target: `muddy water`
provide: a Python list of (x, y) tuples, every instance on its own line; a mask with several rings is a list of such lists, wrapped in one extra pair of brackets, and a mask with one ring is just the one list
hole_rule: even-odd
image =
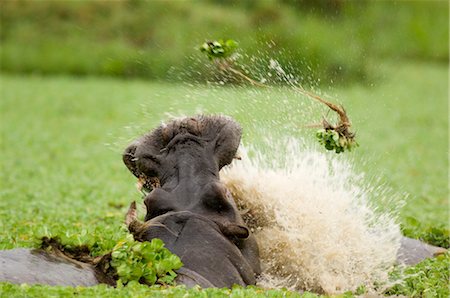
[[(301, 142), (293, 140), (273, 142), (276, 146), (275, 154), (267, 155), (241, 147), (241, 160), (235, 160), (232, 165), (222, 170), (221, 177), (233, 194), (241, 210), (248, 211), (244, 216), (247, 223), (253, 230), (260, 245), (263, 270), (259, 285), (266, 287), (285, 287), (297, 290), (308, 290), (327, 293), (339, 293), (349, 290), (354, 290), (362, 284), (371, 289), (375, 281), (380, 282), (386, 281), (388, 272), (395, 263), (401, 239), (400, 229), (393, 215), (377, 211), (373, 202), (376, 196), (382, 196), (382, 191), (374, 192), (352, 168), (351, 164), (333, 154), (326, 154), (308, 148)], [(273, 156), (284, 157), (280, 160), (274, 160)]]

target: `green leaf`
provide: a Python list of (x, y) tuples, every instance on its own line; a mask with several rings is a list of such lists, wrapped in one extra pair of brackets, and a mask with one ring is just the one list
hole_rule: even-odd
[(205, 53), (210, 60), (217, 59), (221, 59), (230, 57), (235, 51), (238, 45), (239, 44), (235, 41), (230, 39), (225, 41), (221, 39), (218, 40), (205, 42), (199, 48), (201, 52)]
[(147, 284), (152, 285), (158, 282), (166, 284), (171, 284), (176, 276), (174, 270), (178, 269), (183, 265), (179, 257), (171, 253), (168, 249), (164, 248), (164, 244), (162, 240), (156, 238), (149, 242), (137, 242), (132, 237), (128, 237), (120, 241), (115, 245), (111, 254), (111, 259), (110, 264), (116, 271), (120, 279), (124, 283), (128, 283), (133, 281), (138, 282), (143, 278)]
[(332, 139), (336, 142), (340, 141), (339, 140), (339, 134), (335, 131), (333, 131), (332, 134)]

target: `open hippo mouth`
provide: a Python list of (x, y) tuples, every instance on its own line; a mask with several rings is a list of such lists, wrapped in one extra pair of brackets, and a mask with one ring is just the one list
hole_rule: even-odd
[(144, 189), (149, 191), (144, 200), (147, 211), (144, 223), (137, 221), (135, 214), (135, 207), (131, 206), (127, 219), (130, 231), (138, 241), (149, 241), (154, 238), (161, 238), (170, 250), (180, 257), (185, 265), (178, 281), (187, 285), (199, 284), (205, 287), (229, 287), (235, 284), (246, 285), (255, 284), (255, 278), (260, 272), (259, 256), (257, 243), (244, 222), (231, 195), (219, 179), (219, 170), (233, 160), (240, 142), (241, 132), (240, 126), (230, 118), (222, 116), (200, 116), (196, 117), (180, 119), (164, 124), (133, 142), (124, 152), (123, 161), (128, 168), (139, 180)]

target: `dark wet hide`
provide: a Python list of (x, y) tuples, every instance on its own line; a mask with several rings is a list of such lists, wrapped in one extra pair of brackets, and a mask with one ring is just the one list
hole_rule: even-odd
[(184, 265), (180, 275), (176, 280), (178, 284), (183, 284), (190, 286), (197, 284), (203, 287), (230, 287), (234, 284), (243, 286), (256, 283), (254, 271), (249, 260), (238, 247), (235, 243), (222, 233), (218, 224), (203, 216), (187, 211), (180, 212), (171, 212), (153, 219), (145, 223), (145, 227), (135, 234), (136, 240), (159, 238), (163, 240), (167, 248), (180, 257)]

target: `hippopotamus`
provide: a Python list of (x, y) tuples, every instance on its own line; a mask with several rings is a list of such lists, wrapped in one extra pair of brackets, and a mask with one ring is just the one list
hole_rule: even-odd
[[(123, 161), (132, 174), (139, 179), (140, 187), (148, 193), (145, 198), (146, 213), (144, 223), (137, 219), (136, 204), (131, 204), (125, 221), (131, 234), (139, 241), (149, 241), (156, 237), (163, 240), (167, 248), (180, 257), (184, 266), (177, 271), (176, 283), (188, 286), (200, 285), (202, 287), (230, 287), (235, 284), (242, 285), (253, 285), (261, 271), (259, 261), (258, 244), (242, 218), (230, 193), (219, 179), (219, 170), (234, 159), (240, 142), (241, 128), (233, 119), (223, 116), (199, 116), (173, 120), (160, 126), (131, 143), (123, 152)], [(109, 258), (102, 258), (98, 261), (87, 263), (82, 260), (74, 260), (57, 249), (50, 251), (39, 249), (19, 249), (0, 251), (0, 280), (15, 283), (22, 283), (73, 286), (89, 286), (101, 283), (114, 285), (116, 281), (98, 267)], [(401, 264), (413, 265), (427, 258), (446, 252), (445, 249), (429, 245), (403, 236), (397, 260)]]
[[(258, 246), (255, 239), (245, 224), (230, 193), (219, 179), (219, 172), (222, 167), (232, 162), (235, 156), (240, 142), (241, 128), (235, 121), (228, 117), (220, 116), (199, 116), (175, 120), (159, 127), (138, 139), (127, 148), (123, 155), (124, 162), (131, 172), (142, 181), (143, 187), (151, 191), (144, 199), (147, 211), (144, 224), (133, 220), (129, 225), (130, 232), (134, 235), (136, 240), (145, 241), (157, 237), (164, 241), (167, 248), (179, 256), (184, 264), (184, 270), (194, 272), (202, 287), (230, 287), (234, 284), (243, 285), (255, 285), (257, 276), (261, 273)], [(190, 285), (194, 283), (186, 277), (182, 282)]]

